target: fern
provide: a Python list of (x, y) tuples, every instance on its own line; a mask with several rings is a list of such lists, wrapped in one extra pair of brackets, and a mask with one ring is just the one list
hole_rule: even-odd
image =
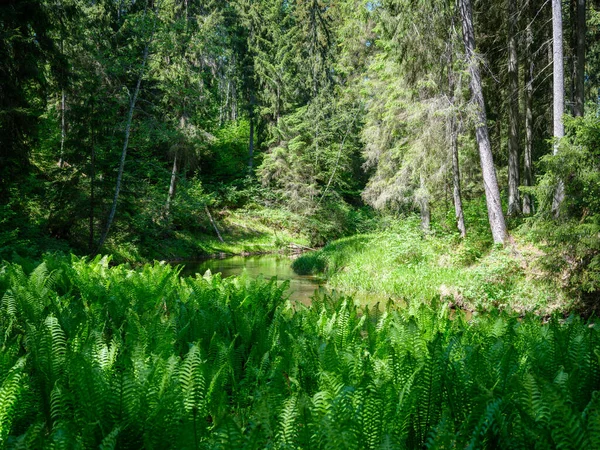
[(16, 405), (22, 391), (22, 387), (21, 383), (24, 376), (24, 371), (26, 359), (23, 357), (18, 360), (10, 370), (0, 386), (0, 445), (5, 445), (8, 436), (10, 432), (12, 423), (15, 418)]
[(119, 427), (115, 427), (112, 431), (105, 436), (100, 444), (99, 449), (102, 450), (113, 450), (117, 448), (117, 439), (120, 432), (121, 431)]
[(296, 445), (298, 429), (296, 421), (298, 413), (298, 401), (296, 397), (290, 397), (284, 402), (283, 407), (280, 413), (279, 429), (277, 435), (278, 442), (281, 448), (295, 448)]
[(564, 320), (556, 316), (547, 325), (531, 314), (521, 319), (508, 312), (493, 312), (466, 320), (458, 314), (451, 319), (445, 307), (414, 302), (404, 309), (389, 303), (383, 308), (358, 308), (350, 298), (320, 293), (311, 307), (291, 307), (284, 290), (272, 281), (241, 279), (223, 280), (218, 276), (178, 279), (178, 270), (158, 263), (135, 270), (122, 266), (109, 266), (107, 258), (87, 261), (74, 258), (70, 261), (50, 260), (28, 275), (17, 265), (8, 265), (4, 279), (7, 287), (0, 304), (0, 435), (3, 445), (16, 448), (244, 448), (465, 448), (600, 447), (600, 408), (596, 391), (600, 381), (600, 329), (575, 317)]

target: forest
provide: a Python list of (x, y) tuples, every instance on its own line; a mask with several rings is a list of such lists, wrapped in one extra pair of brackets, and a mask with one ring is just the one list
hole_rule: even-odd
[[(245, 449), (600, 448), (600, 101), (600, 0), (3, 0), (0, 9), (0, 449)], [(295, 273), (294, 279), (246, 268), (233, 276), (200, 263), (268, 256)], [(312, 283), (307, 298), (294, 298), (295, 279)]]

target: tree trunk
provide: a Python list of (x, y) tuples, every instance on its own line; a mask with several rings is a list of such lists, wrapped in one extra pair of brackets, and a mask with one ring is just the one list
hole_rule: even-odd
[(249, 174), (252, 174), (253, 164), (254, 142), (254, 117), (252, 112), (250, 115), (250, 131), (249, 140), (248, 163), (248, 170)]
[(66, 122), (65, 118), (66, 106), (66, 95), (64, 87), (61, 92), (61, 136), (60, 151), (60, 155), (58, 165), (61, 169), (64, 165), (64, 146), (66, 138)]
[(576, 58), (576, 44), (577, 38), (576, 29), (577, 25), (576, 24), (577, 18), (576, 16), (577, 0), (569, 0), (569, 13), (571, 25), (570, 47), (571, 51), (564, 55), (570, 71), (570, 80), (569, 99), (566, 105), (570, 105), (571, 111), (574, 115), (575, 93), (576, 65), (577, 65)]
[(452, 167), (453, 177), (453, 199), (457, 224), (458, 229), (462, 238), (466, 238), (466, 230), (463, 211), (460, 184), (460, 173), (458, 147), (458, 131), (455, 116), (451, 118), (450, 130), (451, 134)]
[[(561, 0), (552, 0), (553, 47), (553, 127), (554, 147), (553, 152), (555, 156), (558, 152), (559, 148), (559, 142), (564, 136), (564, 126), (563, 122), (564, 106), (564, 79), (563, 56), (563, 41)], [(558, 216), (561, 203), (564, 199), (564, 185), (561, 179), (556, 188), (554, 195), (552, 209), (555, 216)]]
[[(531, 1), (527, 18), (526, 37), (526, 52), (525, 75), (525, 146), (524, 157), (523, 182), (524, 186), (533, 186), (533, 181), (532, 151), (533, 149), (533, 93), (534, 65), (532, 52), (533, 38), (532, 23), (535, 12)], [(531, 195), (527, 193), (523, 196), (523, 213), (528, 215), (533, 213), (533, 207)]]
[(276, 124), (279, 125), (280, 119), (280, 95), (281, 97), (280, 86), (278, 82), (277, 84), (276, 103), (276, 109), (275, 113), (276, 119)]
[(420, 180), (420, 185), (419, 192), (420, 190), (418, 201), (420, 208), (421, 224), (421, 228), (427, 233), (430, 229), (431, 214), (430, 209), (428, 194), (425, 185), (425, 180), (423, 175), (421, 173)]
[(210, 212), (207, 206), (205, 204), (205, 211), (215, 231), (220, 242), (223, 243), (224, 241)]
[(453, 191), (453, 200), (455, 212), (455, 216), (458, 229), (462, 238), (466, 238), (466, 229), (465, 225), (460, 184), (460, 172), (458, 146), (458, 135), (457, 116), (455, 90), (455, 82), (453, 64), (452, 58), (453, 58), (454, 49), (451, 42), (450, 53), (450, 59), (448, 69), (448, 85), (452, 110), (452, 114), (450, 120), (450, 136), (452, 167)]
[(503, 244), (507, 240), (508, 234), (501, 204), (500, 195), (492, 154), (487, 124), (487, 120), (478, 61), (475, 52), (475, 42), (472, 15), (471, 0), (459, 0), (459, 5), (463, 29), (463, 37), (471, 81), (471, 89), (476, 110), (476, 137), (478, 145), (488, 213), (488, 217), (494, 242)]
[(154, 29), (151, 37), (148, 41), (145, 46), (143, 55), (142, 64), (133, 97), (130, 103), (127, 119), (125, 133), (124, 141), (117, 177), (115, 191), (111, 208), (104, 231), (98, 243), (97, 250), (101, 248), (106, 239), (115, 216), (122, 179), (128, 146), (129, 139), (133, 114), (141, 83), (144, 73), (145, 66), (148, 58), (150, 44), (152, 40)]
[(509, 131), (508, 142), (508, 216), (519, 215), (521, 212), (519, 190), (519, 90), (518, 74), (517, 37), (517, 21), (518, 17), (517, 4), (517, 0), (508, 0), (508, 101), (509, 105), (508, 112)]
[(231, 84), (231, 121), (235, 122), (236, 120), (237, 122), (237, 95), (236, 88), (235, 84)]
[(585, 0), (577, 0), (577, 12), (576, 35), (576, 54), (575, 77), (575, 84), (574, 107), (573, 112), (576, 117), (584, 115), (584, 85), (585, 67), (586, 25), (586, 4)]
[(91, 254), (94, 250), (94, 200), (95, 167), (95, 146), (94, 123), (94, 109), (93, 98), (92, 100), (92, 110), (91, 108), (92, 115), (90, 119), (91, 139), (91, 147), (90, 170), (90, 202), (89, 225), (89, 240), (88, 247)]
[(172, 170), (168, 195), (167, 201), (165, 207), (165, 216), (169, 216), (170, 206), (175, 196), (177, 179), (178, 169), (178, 161), (177, 154), (175, 154), (174, 159)]

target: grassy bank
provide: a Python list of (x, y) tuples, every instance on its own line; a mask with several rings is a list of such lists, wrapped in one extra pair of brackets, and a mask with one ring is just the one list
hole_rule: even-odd
[(235, 255), (253, 253), (266, 253), (284, 250), (290, 244), (308, 245), (308, 237), (299, 226), (293, 226), (301, 220), (295, 214), (284, 209), (250, 208), (242, 209), (224, 209), (214, 211), (212, 215), (216, 225), (223, 239), (222, 243), (218, 238), (216, 232), (208, 219), (203, 217), (202, 227), (189, 227), (185, 229), (166, 229), (162, 234), (154, 235), (150, 234), (142, 235), (137, 239), (126, 239), (116, 234), (107, 243), (105, 251), (113, 255), (115, 262), (165, 260), (191, 260), (222, 253)]
[(318, 251), (305, 254), (294, 262), (293, 268), (297, 273), (322, 275), (327, 281), (327, 286), (344, 292), (373, 293), (408, 302), (428, 302), (440, 298), (454, 306), (473, 311), (497, 307), (509, 308), (520, 313), (530, 311), (544, 315), (558, 309), (567, 310), (573, 306), (571, 301), (563, 294), (556, 279), (541, 269), (539, 261), (542, 252), (522, 239), (516, 237), (514, 243), (504, 248), (494, 248), (478, 235), (463, 241), (454, 235), (437, 231), (426, 235), (420, 230), (418, 220), (406, 219), (386, 231), (354, 236), (334, 241)]
[[(309, 245), (309, 236), (306, 228), (302, 226), (303, 218), (283, 208), (255, 207), (231, 209), (225, 208), (211, 210), (215, 224), (223, 239), (223, 243), (219, 240), (213, 226), (204, 211), (198, 216), (190, 216), (183, 226), (172, 223), (135, 224), (142, 232), (127, 228), (116, 228), (110, 235), (102, 249), (102, 253), (111, 254), (114, 263), (134, 262), (192, 260), (223, 253), (234, 255), (253, 253), (267, 253), (285, 250), (290, 244)], [(91, 252), (87, 242), (72, 241), (50, 238), (32, 227), (23, 231), (16, 230), (9, 236), (0, 236), (0, 259), (26, 263), (33, 260), (39, 261), (44, 253), (61, 252), (67, 254), (87, 255)]]
[(600, 444), (600, 402), (595, 390), (600, 383), (599, 328), (574, 316), (566, 320), (556, 316), (544, 324), (538, 317), (495, 310), (467, 321), (444, 305), (413, 302), (401, 309), (391, 303), (379, 309), (359, 308), (348, 298), (320, 298), (309, 308), (287, 302), (284, 288), (258, 279), (179, 278), (175, 268), (159, 264), (134, 271), (122, 266), (110, 267), (107, 259), (91, 261), (49, 258), (29, 274), (13, 263), (0, 268), (0, 447), (5, 448), (235, 449), (292, 448), (328, 449), (393, 448), (598, 448)]

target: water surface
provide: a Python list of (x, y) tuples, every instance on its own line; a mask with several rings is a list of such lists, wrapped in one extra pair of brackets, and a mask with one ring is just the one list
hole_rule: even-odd
[(276, 276), (279, 281), (289, 280), (289, 298), (309, 305), (315, 291), (322, 282), (314, 276), (298, 275), (290, 268), (294, 258), (289, 256), (274, 254), (267, 255), (247, 256), (236, 256), (224, 258), (214, 258), (196, 262), (184, 262), (184, 267), (181, 273), (184, 276), (190, 276), (198, 273), (202, 275), (209, 269), (213, 274), (220, 273), (223, 278), (241, 274), (245, 271), (249, 276), (254, 278), (262, 275), (266, 280)]

